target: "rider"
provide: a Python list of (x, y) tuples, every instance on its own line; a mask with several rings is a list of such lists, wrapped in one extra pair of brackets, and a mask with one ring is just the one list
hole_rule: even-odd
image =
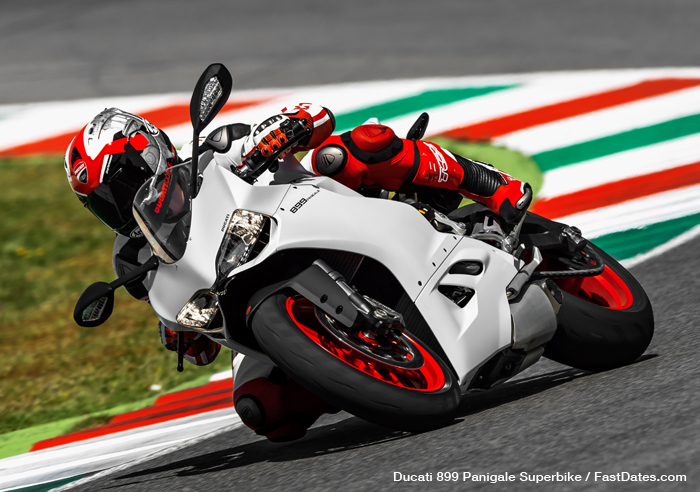
[[(527, 209), (533, 196), (530, 186), (484, 163), (458, 156), (428, 141), (400, 139), (389, 127), (378, 124), (365, 124), (341, 135), (331, 137), (336, 121), (330, 110), (310, 103), (301, 103), (254, 126), (240, 123), (223, 126), (213, 131), (200, 145), (200, 152), (213, 150), (215, 163), (243, 176), (255, 173), (269, 156), (301, 131), (309, 128), (312, 132), (288, 152), (310, 151), (302, 162), (309, 171), (330, 177), (364, 194), (376, 196), (376, 190), (382, 189), (404, 193), (431, 192), (452, 198), (460, 195), (480, 202), (510, 222), (518, 220)], [(166, 134), (141, 117), (111, 107), (101, 112), (77, 134), (67, 149), (64, 164), (70, 186), (84, 205), (117, 234), (113, 252), (113, 266), (116, 274), (121, 277), (147, 260), (151, 251), (131, 212), (134, 194), (148, 178), (189, 157), (191, 147), (182, 148), (179, 155)], [(235, 370), (234, 404), (244, 423), (273, 442), (300, 438), (320, 415), (332, 409), (329, 405), (292, 380), (276, 367), (245, 357)], [(220, 351), (220, 345), (202, 334), (185, 331), (185, 359), (196, 365), (205, 365), (213, 361)], [(125, 287), (136, 299), (147, 300), (152, 279), (150, 274), (144, 281), (127, 283)], [(162, 344), (170, 350), (176, 350), (178, 334), (159, 323)]]

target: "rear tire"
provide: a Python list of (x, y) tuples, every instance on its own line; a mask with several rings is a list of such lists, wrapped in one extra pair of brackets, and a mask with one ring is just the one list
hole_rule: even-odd
[(558, 316), (558, 328), (552, 340), (547, 343), (544, 356), (561, 363), (584, 370), (599, 371), (619, 367), (633, 362), (642, 355), (649, 345), (653, 336), (654, 322), (652, 307), (644, 290), (634, 277), (619, 263), (599, 248), (590, 244), (607, 268), (600, 276), (588, 277), (582, 281), (556, 280), (562, 290), (563, 300)]
[[(394, 366), (371, 359), (363, 352), (332, 336), (318, 319), (309, 315), (314, 306), (304, 298), (277, 294), (264, 301), (255, 314), (252, 324), (253, 331), (257, 340), (271, 359), (293, 379), (329, 403), (376, 424), (396, 429), (410, 431), (423, 431), (443, 426), (451, 422), (460, 401), (460, 390), (457, 378), (441, 359), (418, 339), (407, 332), (405, 339), (419, 349), (423, 360), (423, 367), (407, 369), (415, 372), (415, 379), (408, 375), (406, 367)], [(407, 381), (418, 386), (410, 388), (380, 379), (380, 373), (389, 375), (396, 381)], [(364, 372), (353, 364), (370, 366)], [(425, 388), (418, 385), (421, 380), (426, 380)]]

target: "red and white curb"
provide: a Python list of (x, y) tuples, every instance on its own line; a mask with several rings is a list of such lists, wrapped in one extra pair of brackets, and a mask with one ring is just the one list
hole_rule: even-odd
[(31, 452), (0, 460), (0, 490), (24, 489), (31, 486), (55, 483), (73, 477), (89, 476), (104, 470), (111, 470), (120, 465), (171, 452), (209, 437), (235, 429), (243, 424), (232, 406), (232, 387), (231, 370), (213, 375), (208, 385), (163, 396), (160, 402), (142, 410), (116, 416), (109, 424), (36, 443)]

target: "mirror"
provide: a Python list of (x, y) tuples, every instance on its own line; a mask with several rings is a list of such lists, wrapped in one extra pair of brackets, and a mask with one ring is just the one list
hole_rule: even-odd
[(80, 297), (74, 309), (74, 319), (79, 326), (88, 327), (94, 327), (103, 324), (110, 316), (113, 310), (114, 302), (114, 292), (112, 287), (108, 284), (104, 282), (98, 282), (89, 286)]
[(228, 99), (233, 85), (232, 77), (226, 66), (216, 63), (210, 65), (203, 73), (198, 81), (193, 93), (190, 106), (190, 115), (192, 124), (195, 131), (198, 134), (210, 123), (222, 108)]

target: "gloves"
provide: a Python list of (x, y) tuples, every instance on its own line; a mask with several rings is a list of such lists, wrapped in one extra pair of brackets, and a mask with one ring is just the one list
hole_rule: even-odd
[(244, 176), (248, 176), (258, 171), (267, 158), (296, 135), (308, 128), (312, 130), (311, 136), (305, 138), (294, 147), (283, 153), (280, 158), (287, 154), (308, 150), (319, 145), (330, 136), (335, 127), (335, 120), (330, 110), (310, 103), (300, 103), (291, 109), (283, 108), (280, 114), (275, 115), (252, 127), (244, 124), (227, 125), (212, 132), (200, 149), (210, 148), (215, 151), (214, 158), (218, 164)]
[[(195, 365), (201, 366), (206, 365), (214, 361), (220, 351), (221, 345), (213, 341), (204, 335), (196, 332), (186, 331), (184, 335), (185, 350), (184, 359)], [(171, 351), (177, 352), (177, 338), (178, 332), (172, 331), (159, 322), (159, 330), (161, 341), (165, 348)]]
[[(254, 172), (276, 151), (301, 132), (308, 128), (313, 131), (313, 120), (310, 114), (304, 110), (300, 110), (294, 115), (279, 114), (271, 117), (254, 127), (252, 131), (244, 140), (241, 155), (243, 164), (247, 166), (250, 172)], [(302, 147), (311, 140), (312, 135), (301, 140), (295, 149), (288, 149), (278, 157), (282, 158), (288, 153), (294, 151), (297, 147)]]

